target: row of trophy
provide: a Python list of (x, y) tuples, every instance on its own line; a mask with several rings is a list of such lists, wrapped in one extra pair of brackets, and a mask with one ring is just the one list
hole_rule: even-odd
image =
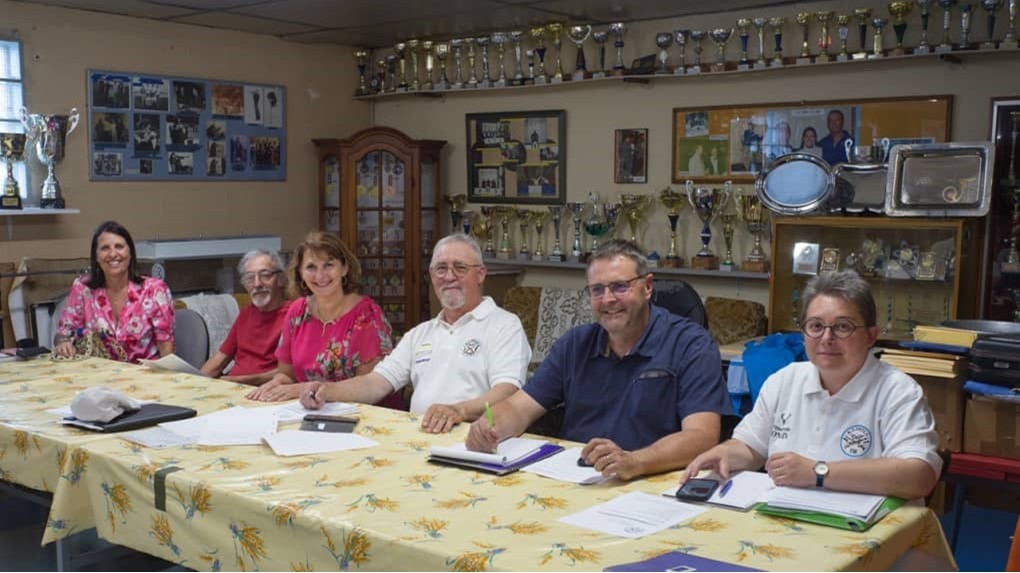
[(63, 158), (66, 138), (77, 126), (79, 118), (78, 110), (73, 107), (68, 115), (52, 115), (30, 114), (26, 108), (21, 108), (22, 120), (26, 133), (0, 133), (0, 153), (7, 165), (7, 175), (4, 185), (3, 194), (0, 198), (0, 209), (23, 209), (19, 185), (14, 176), (13, 169), (14, 163), (26, 159), (26, 150), (32, 150), (39, 163), (47, 168), (48, 174), (42, 185), (40, 207), (61, 209), (65, 206), (59, 183), (54, 175), (55, 167)]
[[(365, 49), (354, 52), (359, 75), (358, 96), (384, 93), (543, 84), (646, 72), (626, 68), (623, 57), (625, 23), (611, 23), (607, 30), (595, 31), (590, 24), (570, 26), (560, 23), (519, 30), (441, 41), (411, 39), (394, 45), (393, 53), (376, 56), (373, 75), (368, 73), (374, 54)], [(959, 5), (959, 33), (953, 42), (956, 0), (893, 0), (887, 6), (896, 42), (891, 55), (942, 53), (972, 49), (1016, 49), (1018, 45), (1016, 19), (1019, 0), (980, 0), (986, 23), (983, 41), (977, 42), (971, 38), (973, 6), (967, 2)], [(654, 41), (659, 50), (655, 57), (654, 73), (680, 75), (702, 73), (703, 42), (707, 37), (715, 44), (716, 56), (710, 71), (728, 70), (727, 46), (731, 38), (740, 37), (740, 53), (736, 70), (759, 69), (784, 65), (783, 35), (789, 19), (785, 17), (737, 18), (735, 28), (721, 27), (705, 30), (678, 29), (655, 34)], [(794, 21), (800, 28), (800, 50), (795, 59), (796, 64), (881, 58), (886, 55), (884, 32), (890, 20), (870, 8), (857, 8), (844, 15), (832, 11), (798, 12)], [(913, 49), (904, 46), (907, 19), (916, 5), (920, 19), (920, 41)], [(929, 20), (936, 4), (941, 8), (942, 30), (940, 42), (933, 46), (928, 39)], [(563, 35), (576, 46), (574, 73), (563, 71)], [(590, 37), (597, 49), (597, 66), (589, 72), (584, 47)], [(1008, 21), (1006, 33), (998, 40), (995, 29), (1000, 10), (1005, 4)], [(606, 68), (606, 48), (611, 39), (616, 54), (611, 69)], [(851, 27), (858, 27), (857, 51), (850, 52)], [(547, 70), (547, 41), (552, 45), (552, 71)], [(677, 63), (673, 66), (669, 50), (674, 44), (679, 47)], [(757, 38), (757, 57), (752, 60), (751, 45), (752, 32)], [(773, 36), (772, 54), (766, 52), (766, 33)], [(686, 46), (692, 44), (693, 63), (688, 67)], [(830, 32), (835, 28), (839, 42), (838, 53)], [(507, 62), (506, 51), (512, 52), (512, 70)], [(491, 63), (490, 45), (495, 48), (495, 62)], [(811, 50), (812, 43), (818, 46), (817, 53)], [(452, 61), (452, 71), (448, 71), (448, 61)]]
[[(468, 208), (466, 194), (444, 196), (450, 208), (452, 228), (484, 240), (484, 255), (491, 258), (559, 262), (567, 260), (585, 262), (590, 253), (598, 248), (599, 242), (613, 236), (622, 217), (629, 228), (629, 239), (636, 243), (639, 227), (654, 203), (653, 195), (622, 194), (618, 202), (600, 202), (598, 194), (591, 191), (587, 201), (570, 201), (564, 206), (549, 206), (545, 211), (515, 206), (481, 206), (478, 213)], [(688, 180), (681, 191), (667, 187), (659, 192), (659, 200), (666, 209), (670, 232), (670, 243), (664, 260), (653, 252), (648, 259), (660, 266), (676, 268), (684, 267), (684, 258), (678, 253), (677, 228), (681, 213), (688, 204), (702, 224), (700, 235), (702, 247), (689, 261), (693, 268), (733, 271), (737, 268), (732, 251), (735, 222), (742, 221), (754, 240), (754, 247), (740, 266), (741, 270), (752, 272), (766, 272), (770, 269), (761, 242), (770, 229), (769, 211), (755, 195), (735, 194), (729, 181), (722, 189), (697, 186)], [(718, 219), (722, 221), (726, 253), (721, 262), (709, 247), (712, 236), (711, 223)], [(561, 224), (568, 216), (573, 225), (572, 241), (568, 250), (561, 241)], [(511, 237), (513, 223), (519, 225), (520, 249), (514, 253)], [(554, 246), (546, 253), (545, 228), (551, 220)], [(582, 230), (591, 238), (588, 248), (584, 248)], [(534, 249), (531, 248), (531, 228), (535, 231)], [(497, 240), (497, 228), (502, 230)]]

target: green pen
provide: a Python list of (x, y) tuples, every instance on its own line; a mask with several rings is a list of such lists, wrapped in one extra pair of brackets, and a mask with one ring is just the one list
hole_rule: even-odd
[(490, 406), (488, 402), (485, 403), (485, 408), (484, 412), (487, 419), (489, 423), (490, 427), (494, 428), (495, 425), (494, 420), (494, 416)]

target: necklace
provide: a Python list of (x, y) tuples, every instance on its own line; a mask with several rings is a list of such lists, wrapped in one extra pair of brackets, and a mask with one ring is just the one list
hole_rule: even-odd
[(341, 298), (340, 302), (337, 306), (335, 311), (327, 315), (322, 309), (318, 300), (313, 300), (314, 304), (313, 313), (322, 324), (322, 336), (326, 335), (326, 329), (336, 323), (337, 320), (345, 314), (347, 305), (347, 301), (343, 298)]

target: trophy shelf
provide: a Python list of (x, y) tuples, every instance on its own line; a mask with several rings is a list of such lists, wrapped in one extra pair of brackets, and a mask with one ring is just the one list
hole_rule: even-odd
[[(769, 273), (762, 273), (739, 271), (704, 270), (689, 268), (650, 267), (650, 272), (657, 276), (695, 276), (728, 279), (769, 280)], [(588, 265), (578, 262), (529, 261), (512, 259), (503, 259), (484, 257), (485, 266), (491, 270), (500, 270), (536, 268), (567, 270), (578, 270), (585, 271)]]
[[(626, 82), (649, 83), (653, 81), (670, 81), (679, 79), (720, 77), (735, 75), (765, 73), (794, 70), (806, 70), (819, 69), (830, 66), (863, 65), (885, 62), (894, 62), (898, 63), (923, 59), (936, 59), (953, 64), (961, 64), (964, 57), (1000, 54), (1006, 57), (1014, 57), (1020, 53), (1020, 48), (999, 48), (995, 49), (980, 49), (958, 50), (940, 53), (894, 55), (890, 53), (880, 58), (860, 59), (852, 59), (845, 61), (816, 62), (801, 64), (796, 63), (797, 57), (785, 57), (783, 66), (772, 66), (760, 69), (751, 68), (744, 70), (736, 69), (738, 61), (727, 61), (725, 71), (704, 71), (700, 74), (668, 75), (651, 74), (610, 76), (600, 78), (587, 78), (583, 80), (564, 80), (563, 82), (499, 87), (483, 87), (437, 90), (411, 90), (377, 93), (352, 97), (356, 100), (368, 100), (412, 96), (439, 98), (445, 95), (455, 95), (551, 88), (596, 84), (600, 82)], [(706, 60), (702, 67), (709, 68), (712, 62)]]
[(74, 214), (80, 214), (80, 209), (58, 209), (31, 207), (15, 210), (0, 210), (0, 216), (7, 217), (8, 240), (13, 240), (13, 221), (10, 217), (19, 216), (61, 215)]

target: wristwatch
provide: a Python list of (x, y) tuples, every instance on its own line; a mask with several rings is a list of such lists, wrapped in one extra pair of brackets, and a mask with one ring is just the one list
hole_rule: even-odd
[(827, 463), (823, 461), (818, 461), (814, 466), (814, 471), (816, 478), (816, 487), (821, 488), (823, 487), (823, 483), (825, 479), (829, 472), (829, 467)]

